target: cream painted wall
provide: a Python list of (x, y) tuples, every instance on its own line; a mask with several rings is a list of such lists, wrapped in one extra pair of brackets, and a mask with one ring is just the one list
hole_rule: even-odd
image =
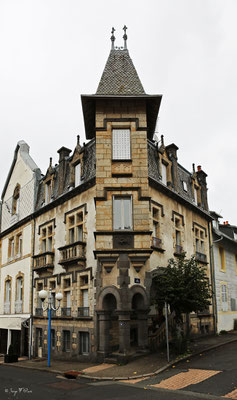
[[(232, 248), (220, 242), (218, 243), (214, 243), (213, 249), (215, 270), (216, 292), (216, 296), (218, 316), (218, 322), (217, 327), (219, 332), (222, 330), (232, 330), (234, 325), (234, 319), (237, 319), (237, 311), (231, 311), (231, 298), (236, 299), (236, 307), (237, 305), (237, 279), (235, 257), (235, 253)], [(222, 311), (222, 295), (221, 288), (222, 284), (227, 284), (227, 289), (228, 311)], [(225, 272), (221, 270), (220, 266), (219, 249), (219, 244), (224, 247), (225, 251), (225, 264), (226, 268)]]
[[(16, 287), (16, 275), (20, 272), (24, 274), (24, 294), (23, 309), (23, 313), (30, 313), (30, 278), (31, 258), (27, 257), (1, 268), (1, 281), (0, 285), (1, 289), (0, 296), (0, 314), (4, 314), (4, 306), (5, 280), (8, 275), (12, 278), (11, 293), (11, 313), (15, 315), (15, 309)], [(20, 316), (17, 313), (16, 316)]]

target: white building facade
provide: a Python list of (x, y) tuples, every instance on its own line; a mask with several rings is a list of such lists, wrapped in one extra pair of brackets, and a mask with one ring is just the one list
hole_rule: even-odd
[(17, 145), (11, 167), (2, 193), (1, 232), (1, 271), (0, 294), (0, 353), (7, 353), (10, 344), (12, 344), (17, 354), (28, 355), (29, 335), (29, 321), (31, 313), (31, 287), (32, 275), (31, 271), (33, 244), (33, 235), (34, 223), (32, 217), (34, 209), (36, 188), (41, 174), (37, 166), (29, 155), (29, 147), (24, 141), (20, 141)]

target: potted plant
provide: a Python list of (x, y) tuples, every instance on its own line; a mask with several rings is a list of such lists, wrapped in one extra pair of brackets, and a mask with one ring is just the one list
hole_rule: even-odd
[(8, 354), (5, 354), (4, 357), (4, 362), (6, 363), (10, 363), (17, 362), (18, 360), (18, 356), (19, 355), (15, 354), (14, 350), (13, 345), (10, 345), (8, 349)]

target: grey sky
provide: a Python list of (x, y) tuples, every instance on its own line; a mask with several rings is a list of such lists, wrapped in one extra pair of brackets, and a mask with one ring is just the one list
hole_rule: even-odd
[(193, 162), (202, 167), (208, 175), (209, 207), (219, 213), (232, 224), (237, 224), (234, 201), (237, 197), (236, 173), (237, 127), (236, 99), (237, 95), (237, 48), (236, 44), (237, 30), (237, 0), (122, 0), (118, 1), (104, 0), (97, 1), (63, 0), (0, 0), (0, 131), (1, 135), (0, 164), (1, 168), (0, 187), (1, 192), (12, 161), (17, 141), (24, 139), (30, 146), (30, 154), (45, 174), (51, 155), (55, 164), (59, 161), (57, 151), (62, 145), (74, 149), (77, 133), (85, 141), (80, 95), (95, 93), (110, 50), (110, 27), (115, 26), (116, 46), (123, 45), (122, 28), (125, 23), (128, 27), (128, 49), (147, 94), (163, 94), (157, 129), (158, 133), (165, 135), (165, 145), (174, 142), (179, 148), (179, 162), (191, 172)]

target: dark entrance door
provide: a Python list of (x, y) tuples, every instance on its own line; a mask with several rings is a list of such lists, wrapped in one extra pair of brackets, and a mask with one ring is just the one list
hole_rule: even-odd
[(11, 330), (11, 343), (13, 347), (14, 351), (14, 353), (20, 356), (21, 339), (21, 331), (19, 330)]
[(6, 329), (0, 329), (0, 353), (2, 354), (6, 354), (7, 352), (7, 342), (8, 330)]

